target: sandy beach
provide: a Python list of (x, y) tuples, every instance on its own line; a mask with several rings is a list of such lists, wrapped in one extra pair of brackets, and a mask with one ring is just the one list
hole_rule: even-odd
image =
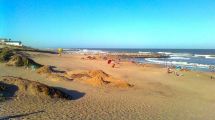
[(177, 76), (173, 74), (167, 74), (167, 68), (152, 64), (142, 65), (126, 61), (121, 62), (114, 68), (107, 64), (107, 61), (102, 59), (97, 59), (93, 60), (83, 59), (84, 55), (76, 54), (64, 54), (60, 57), (56, 54), (29, 52), (33, 60), (41, 64), (55, 66), (55, 69), (59, 71), (72, 71), (95, 70), (101, 70), (115, 78), (122, 80), (132, 85), (132, 87), (120, 88), (112, 86), (94, 86), (82, 82), (78, 80), (65, 80), (51, 79), (44, 74), (38, 74), (36, 70), (27, 69), (23, 67), (8, 66), (3, 63), (0, 63), (0, 80), (8, 76), (20, 77), (28, 80), (35, 81), (58, 88), (70, 94), (73, 98), (72, 100), (43, 98), (29, 95), (23, 97), (21, 96), (14, 96), (12, 99), (0, 102), (0, 118), (11, 119), (69, 119), (87, 119), (120, 120), (118, 119), (132, 120), (136, 119), (143, 120), (211, 120), (215, 118), (214, 110), (215, 112), (215, 80), (210, 78), (210, 76), (215, 74), (213, 73), (186, 71), (179, 71), (184, 76)]
[(0, 120), (215, 120), (215, 46), (215, 0), (0, 0)]

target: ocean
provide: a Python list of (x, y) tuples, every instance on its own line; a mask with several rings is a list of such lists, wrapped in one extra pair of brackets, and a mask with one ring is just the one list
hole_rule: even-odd
[(210, 71), (215, 70), (215, 49), (119, 49), (95, 48), (97, 49), (89, 48), (85, 48), (83, 49), (65, 49), (66, 52), (86, 53), (104, 53), (102, 54), (109, 53), (158, 53), (168, 55), (171, 57), (167, 58), (132, 58), (128, 59), (139, 63), (141, 64), (144, 63), (149, 63), (160, 64), (170, 66), (178, 66), (196, 71)]

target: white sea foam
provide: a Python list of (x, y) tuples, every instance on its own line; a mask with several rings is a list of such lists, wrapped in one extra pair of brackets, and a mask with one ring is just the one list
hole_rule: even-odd
[(176, 59), (185, 60), (189, 60), (191, 58), (181, 57), (171, 57), (167, 59)]
[(215, 59), (215, 57), (213, 56), (206, 56), (205, 58), (211, 59)]
[(209, 68), (210, 65), (201, 64), (195, 63), (182, 62), (174, 61), (165, 61), (159, 60), (155, 58), (146, 58), (148, 59), (144, 59), (147, 61), (158, 64), (163, 64), (176, 65), (183, 66), (196, 67), (205, 68)]
[(193, 56), (193, 54), (187, 53), (180, 53), (166, 52), (159, 52), (157, 53), (162, 54), (169, 55), (171, 57), (189, 57)]
[(88, 54), (104, 54), (108, 52), (100, 50), (95, 50), (83, 49), (84, 50), (80, 50), (75, 53)]
[(168, 55), (174, 54), (170, 52), (158, 52), (156, 53)]
[(176, 53), (169, 55), (172, 57), (192, 57), (193, 55), (194, 54), (186, 53)]
[(70, 51), (72, 49), (68, 49), (64, 48), (63, 51)]
[(153, 52), (144, 52), (140, 51), (137, 53), (142, 54), (151, 54)]
[(194, 57), (202, 57), (208, 59), (215, 59), (215, 55), (205, 55), (199, 54), (195, 54)]
[(77, 53), (78, 54), (104, 54), (108, 53), (108, 52), (100, 50), (96, 50), (82, 49), (67, 49), (63, 52), (65, 52), (69, 54)]

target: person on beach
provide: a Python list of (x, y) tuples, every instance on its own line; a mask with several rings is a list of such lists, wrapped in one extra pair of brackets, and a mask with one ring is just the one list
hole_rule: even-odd
[(172, 73), (171, 67), (170, 69), (168, 66), (167, 71), (168, 74)]
[(113, 60), (107, 62), (112, 65), (110, 66), (113, 68), (114, 68), (116, 63), (115, 64), (115, 60), (111, 59)]
[(112, 68), (115, 68), (115, 64), (112, 64)]
[(115, 67), (116, 64), (114, 60), (110, 59), (109, 59), (107, 63), (112, 65), (111, 66), (112, 68), (116, 68)]
[(112, 61), (110, 58), (107, 63), (110, 64)]
[(116, 66), (115, 61), (110, 62), (112, 63), (112, 68), (115, 68), (115, 64)]
[(120, 59), (117, 59), (116, 64), (120, 65), (118, 64), (120, 64)]

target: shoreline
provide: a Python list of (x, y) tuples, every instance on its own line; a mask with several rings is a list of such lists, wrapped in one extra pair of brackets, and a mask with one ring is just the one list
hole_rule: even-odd
[[(157, 119), (172, 119), (176, 120), (187, 119), (201, 119), (210, 120), (214, 118), (215, 116), (213, 112), (215, 107), (215, 95), (213, 94), (215, 91), (215, 80), (209, 77), (215, 73), (188, 71), (180, 71), (178, 72), (184, 76), (178, 76), (173, 73), (169, 74), (167, 73), (167, 69), (159, 65), (151, 64), (146, 64), (142, 65), (128, 61), (122, 61), (113, 68), (109, 63), (100, 56), (96, 56), (89, 59), (88, 55), (74, 54), (62, 54), (62, 57), (55, 54), (36, 52), (25, 52), (35, 62), (45, 66), (54, 66), (48, 73), (39, 74), (38, 71), (30, 67), (23, 67), (7, 66), (6, 63), (0, 63), (0, 84), (6, 76), (12, 76), (18, 78), (26, 79), (30, 81), (35, 81), (45, 85), (60, 89), (65, 92), (70, 94), (74, 99), (72, 100), (52, 99), (45, 97), (40, 98), (37, 94), (29, 95), (22, 92), (20, 97), (17, 91), (12, 99), (1, 102), (0, 103), (3, 106), (0, 112), (0, 116), (10, 116), (43, 110), (43, 113), (33, 114), (26, 116), (21, 116), (20, 119), (91, 119), (103, 119), (107, 120), (116, 118), (133, 120), (134, 119), (142, 120)], [(106, 79), (107, 75), (113, 81), (121, 80), (134, 86), (130, 87), (126, 87), (120, 88), (107, 84), (107, 81), (100, 84), (89, 84), (89, 80), (98, 83), (98, 80)], [(86, 77), (90, 77), (98, 73), (100, 79), (89, 79)], [(72, 79), (66, 79), (67, 75), (71, 75)], [(32, 111), (28, 111), (30, 107)], [(116, 79), (112, 79), (113, 76)]]
[(210, 68), (215, 68), (215, 62), (213, 61), (215, 58), (215, 51), (211, 50), (191, 49), (95, 49), (91, 48), (93, 49), (66, 49), (65, 52), (67, 54), (77, 54), (102, 55), (106, 55), (119, 57), (125, 59), (130, 59), (137, 62), (141, 63), (145, 63), (162, 64), (168, 66), (174, 66), (196, 71), (215, 71), (215, 70), (214, 70)]

